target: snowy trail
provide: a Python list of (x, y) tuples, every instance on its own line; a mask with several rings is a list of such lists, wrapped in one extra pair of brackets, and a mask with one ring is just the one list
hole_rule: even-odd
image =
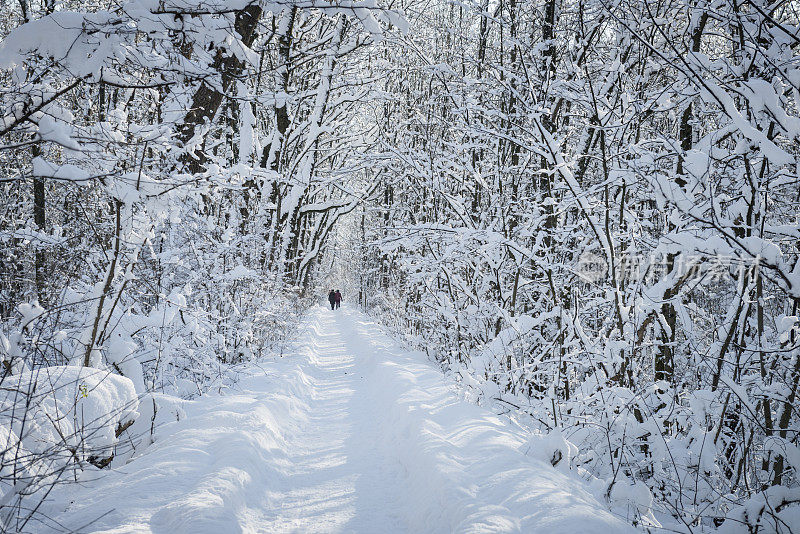
[[(598, 502), (582, 481), (525, 454), (528, 436), (524, 430), (480, 408), (459, 400), (437, 371), (421, 355), (405, 351), (360, 313), (344, 308), (335, 313), (319, 307), (310, 312), (294, 354), (255, 365), (235, 389), (181, 404), (186, 416), (162, 428), (157, 441), (140, 456), (90, 484), (58, 490), (47, 512), (68, 530), (83, 532), (228, 533), (271, 532), (539, 532), (549, 534), (633, 531)], [(42, 524), (32, 531), (47, 531)]]
[(377, 454), (374, 444), (379, 441), (375, 404), (370, 402), (363, 370), (365, 354), (352, 350), (343, 331), (343, 314), (319, 314), (311, 339), (300, 349), (300, 354), (314, 364), (305, 369), (312, 388), (307, 403), (308, 418), (288, 437), (289, 464), (284, 482), (285, 491), (267, 491), (272, 506), (260, 512), (252, 528), (267, 532), (298, 531), (328, 531), (389, 532), (402, 530), (402, 522), (394, 514), (394, 492), (400, 482), (398, 470), (389, 460)]

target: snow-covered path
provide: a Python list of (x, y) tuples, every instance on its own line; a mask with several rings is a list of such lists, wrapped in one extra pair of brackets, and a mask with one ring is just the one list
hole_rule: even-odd
[(235, 389), (184, 403), (185, 418), (165, 426), (144, 454), (90, 484), (58, 491), (48, 510), (65, 529), (84, 532), (230, 533), (247, 532), (511, 532), (574, 533), (627, 532), (632, 530), (606, 510), (581, 481), (525, 454), (528, 436), (524, 430), (480, 408), (459, 400), (438, 372), (422, 355), (405, 351), (360, 313), (344, 308), (336, 312), (317, 307), (309, 314), (294, 354), (255, 365)]
[(288, 460), (282, 487), (267, 491), (269, 505), (258, 512), (253, 528), (265, 532), (310, 531), (343, 532), (397, 532), (403, 530), (401, 519), (396, 514), (395, 494), (400, 483), (399, 465), (380, 454), (375, 445), (380, 441), (378, 419), (382, 416), (371, 401), (364, 370), (369, 355), (358, 349), (360, 340), (349, 332), (350, 323), (341, 312), (335, 313), (318, 313), (299, 354), (312, 364), (304, 368), (310, 386), (305, 419), (287, 435)]

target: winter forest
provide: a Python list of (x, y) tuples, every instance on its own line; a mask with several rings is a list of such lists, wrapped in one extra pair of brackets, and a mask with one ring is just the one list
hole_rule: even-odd
[[(84, 525), (63, 526), (57, 496), (89, 489), (178, 438), (158, 430), (181, 422), (191, 403), (238, 388), (248, 364), (289, 365), (309, 313), (326, 321), (346, 321), (324, 307), (329, 289), (341, 289), (349, 322), (373, 320), (399, 344), (422, 355), (463, 401), (525, 429), (541, 465), (585, 490), (625, 531), (752, 534), (800, 532), (800, 2), (791, 0), (2, 0), (0, 15), (0, 532), (88, 532), (102, 508), (83, 513)], [(476, 525), (459, 515), (460, 527), (419, 523), (398, 532), (514, 531)], [(390, 408), (376, 415), (389, 430), (399, 416)]]

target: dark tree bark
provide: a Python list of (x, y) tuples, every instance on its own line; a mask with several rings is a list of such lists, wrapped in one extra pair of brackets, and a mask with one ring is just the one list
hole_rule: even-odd
[[(269, 168), (277, 173), (280, 169), (281, 147), (290, 123), (288, 112), (288, 102), (285, 101), (275, 108), (276, 124), (276, 131), (270, 146), (264, 149), (261, 161), (261, 168)], [(298, 7), (292, 6), (287, 14), (288, 19), (284, 30), (278, 37), (278, 49), (281, 63), (278, 70), (276, 87), (287, 93), (290, 74), (290, 60), (293, 31)], [(267, 235), (268, 247), (268, 259), (265, 263), (271, 267), (276, 260), (276, 253), (280, 248), (279, 240), (281, 231), (282, 192), (279, 180), (273, 180), (270, 189), (269, 200), (275, 206), (271, 230)]]
[[(45, 179), (41, 176), (33, 176), (33, 190), (34, 200), (33, 207), (34, 221), (39, 231), (46, 232), (46, 210), (45, 187)], [(46, 306), (47, 302), (46, 287), (46, 254), (41, 248), (37, 247), (35, 251), (35, 281), (38, 300), (42, 306)], [(40, 148), (38, 144), (32, 146), (32, 156), (35, 158), (40, 155)]]
[(28, 0), (18, 0), (20, 7), (21, 12), (23, 21), (26, 23), (30, 21), (30, 11), (28, 3)]
[[(213, 119), (223, 102), (225, 95), (242, 72), (244, 65), (234, 54), (227, 55), (220, 48), (213, 63), (213, 68), (222, 75), (222, 93), (203, 81), (195, 94), (191, 106), (178, 130), (177, 140), (184, 145), (195, 136), (197, 129), (205, 123)], [(235, 14), (234, 28), (246, 46), (251, 46), (256, 36), (256, 29), (262, 13), (261, 7), (254, 5), (250, 5)], [(191, 173), (203, 172), (207, 157), (201, 153), (195, 156), (187, 154), (183, 156), (182, 161), (187, 171)]]
[[(281, 153), (280, 148), (285, 134), (288, 129), (290, 122), (288, 111), (288, 104), (285, 100), (275, 108), (276, 126), (278, 137), (272, 141), (273, 145), (269, 150), (265, 150), (262, 156), (261, 166), (265, 168), (269, 166), (274, 171), (278, 172)], [(288, 14), (288, 23), (285, 32), (278, 37), (278, 46), (281, 63), (278, 74), (279, 78), (278, 86), (285, 94), (288, 89), (290, 57), (292, 44), (292, 35), (298, 7), (292, 6)]]

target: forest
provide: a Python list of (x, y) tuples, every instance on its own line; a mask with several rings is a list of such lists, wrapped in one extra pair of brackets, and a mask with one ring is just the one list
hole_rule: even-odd
[(87, 473), (113, 469), (146, 450), (177, 399), (194, 399), (231, 384), (231, 368), (280, 356), (306, 314), (332, 287), (410, 347), (424, 351), (465, 398), (569, 445), (569, 469), (578, 477), (599, 482), (606, 504), (629, 502), (629, 524), (648, 532), (800, 533), (800, 2), (790, 0), (5, 0), (0, 12), (0, 532), (35, 532), (50, 491)]

